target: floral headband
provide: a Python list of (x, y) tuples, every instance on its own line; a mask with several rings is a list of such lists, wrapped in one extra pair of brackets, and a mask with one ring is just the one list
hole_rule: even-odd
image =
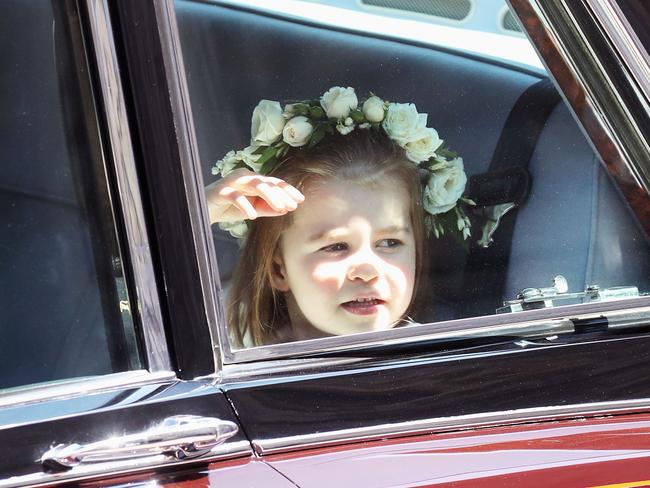
[[(339, 133), (345, 136), (355, 130), (381, 130), (393, 141), (405, 150), (406, 155), (418, 168), (427, 172), (426, 184), (423, 191), (423, 207), (426, 212), (425, 225), (438, 238), (446, 232), (458, 235), (463, 241), (471, 236), (469, 219), (461, 204), (474, 205), (473, 201), (463, 197), (467, 181), (462, 158), (445, 148), (435, 129), (427, 127), (427, 114), (418, 113), (414, 104), (388, 102), (371, 93), (365, 100), (359, 101), (353, 88), (332, 87), (318, 99), (301, 101), (285, 105), (284, 110), (278, 101), (261, 100), (253, 111), (251, 126), (251, 145), (238, 151), (230, 150), (212, 169), (212, 174), (224, 176), (239, 168), (248, 168), (262, 175), (268, 174), (280, 163), (292, 147), (301, 150), (315, 146), (328, 134)], [(245, 221), (220, 223), (220, 227), (238, 238), (244, 238), (248, 227)]]

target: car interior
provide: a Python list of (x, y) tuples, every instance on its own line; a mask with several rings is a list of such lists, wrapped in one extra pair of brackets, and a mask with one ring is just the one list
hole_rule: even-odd
[[(510, 164), (528, 171), (526, 193), (509, 226), (495, 230), (494, 245), (482, 250), (474, 244), (467, 249), (450, 238), (429, 239), (430, 262), (423, 321), (430, 322), (493, 314), (504, 300), (514, 299), (523, 288), (549, 286), (555, 275), (564, 275), (571, 291), (582, 291), (589, 285), (608, 287), (633, 285), (646, 292), (650, 278), (648, 241), (626, 202), (554, 88), (543, 90), (534, 102), (546, 109), (541, 117), (525, 99), (536, 84), (552, 86), (544, 72), (449, 49), (352, 32), (240, 8), (199, 1), (176, 0), (176, 12), (205, 181), (214, 181), (209, 169), (230, 148), (248, 145), (249, 115), (260, 98), (278, 100), (314, 98), (332, 86), (353, 86), (361, 96), (370, 91), (390, 101), (415, 103), (419, 111), (429, 113), (429, 121), (451, 149), (462, 155), (470, 181), (489, 181), (493, 194), (481, 199), (508, 201), (509, 186), (525, 184), (508, 176)], [(222, 283), (226, 283), (239, 253), (235, 240), (213, 226)], [(511, 247), (505, 258), (498, 254), (499, 239)], [(481, 237), (480, 218), (473, 231), (473, 241)], [(510, 156), (510, 161), (492, 161)]]

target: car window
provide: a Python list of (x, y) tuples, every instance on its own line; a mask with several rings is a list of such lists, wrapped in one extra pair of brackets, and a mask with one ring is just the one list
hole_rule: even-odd
[(0, 146), (3, 156), (0, 177), (0, 233), (0, 355), (5, 366), (0, 377), (0, 391), (7, 392), (16, 387), (138, 369), (142, 366), (131, 315), (123, 262), (118, 245), (88, 78), (88, 68), (82, 56), (70, 46), (69, 24), (65, 21), (64, 3), (40, 0), (32, 2), (9, 1), (0, 4), (0, 94), (2, 109), (0, 116)]
[[(513, 315), (571, 305), (597, 304), (640, 297), (649, 290), (648, 241), (637, 220), (544, 70), (533, 64), (494, 55), (459, 42), (455, 46), (397, 36), (390, 30), (343, 27), (328, 23), (326, 14), (341, 16), (341, 2), (279, 2), (276, 10), (251, 2), (200, 2), (177, 0), (176, 8), (210, 214), (232, 345), (237, 348), (409, 327), (428, 323), (443, 324), (440, 329), (472, 326), (471, 318)], [(419, 171), (419, 181), (370, 161), (396, 158), (394, 148)], [(528, 40), (505, 33), (488, 33), (503, 52)], [(433, 22), (411, 19), (423, 31), (442, 28)], [(361, 6), (345, 19), (371, 19)], [(410, 121), (424, 133), (399, 132)], [(310, 9), (319, 9), (321, 19), (305, 20)], [(300, 14), (290, 15), (281, 9), (300, 4)], [(240, 222), (242, 217), (260, 216), (250, 224)], [(457, 38), (463, 38), (462, 26), (455, 26)], [(393, 147), (384, 147), (388, 135)]]

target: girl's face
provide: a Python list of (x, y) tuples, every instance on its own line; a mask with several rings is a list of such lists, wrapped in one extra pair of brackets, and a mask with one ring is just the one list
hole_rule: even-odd
[(409, 196), (404, 186), (382, 182), (370, 186), (325, 179), (305, 191), (306, 199), (293, 214), (293, 223), (282, 235), (280, 248), (276, 254), (273, 284), (279, 290), (285, 292), (292, 327), (298, 340), (331, 334), (338, 335), (390, 329), (406, 312), (413, 294), (415, 274), (415, 243), (409, 215)]

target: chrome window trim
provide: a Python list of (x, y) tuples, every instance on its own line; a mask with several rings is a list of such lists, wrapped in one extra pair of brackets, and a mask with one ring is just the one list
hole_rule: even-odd
[[(206, 463), (239, 457), (250, 456), (251, 448), (249, 441), (238, 441), (236, 442), (227, 442), (216, 447), (207, 455), (182, 461), (170, 461), (168, 457), (162, 455), (148, 458), (137, 458), (129, 460), (99, 463), (85, 466), (78, 466), (71, 470), (57, 473), (50, 473), (42, 472), (8, 478), (0, 481), (0, 488), (9, 488), (29, 486), (51, 486), (73, 482), (77, 483), (94, 479), (103, 476), (109, 476), (113, 479), (121, 475), (136, 475), (141, 472), (149, 472), (153, 469), (167, 468), (171, 467), (178, 468), (194, 464), (205, 465)], [(159, 486), (155, 483), (152, 485), (146, 484), (146, 486)]]
[(633, 77), (642, 91), (647, 101), (650, 101), (650, 54), (645, 50), (633, 29), (615, 1), (611, 0), (584, 0), (589, 6), (611, 41), (616, 47), (619, 54), (625, 62)]
[(105, 117), (115, 172), (118, 191), (135, 289), (129, 291), (135, 299), (141, 323), (147, 366), (151, 372), (171, 371), (172, 369), (163, 322), (143, 208), (142, 199), (138, 183), (131, 135), (126, 112), (124, 92), (121, 84), (112, 27), (108, 7), (106, 0), (86, 0), (85, 4), (88, 14), (94, 54), (99, 78), (100, 94), (104, 103)]
[[(572, 330), (571, 317), (585, 318), (606, 313), (611, 320), (633, 314), (638, 313), (650, 320), (650, 296), (589, 304), (573, 305), (562, 307), (477, 317), (403, 327), (390, 330), (324, 338), (232, 350), (229, 343), (224, 343), (224, 363), (237, 363), (286, 358), (316, 353), (329, 353), (352, 350), (359, 347), (397, 345), (415, 342), (422, 340), (442, 340), (465, 334), (478, 334), (485, 336), (508, 334), (518, 334), (524, 337), (533, 337), (548, 336)], [(229, 369), (229, 374), (237, 376), (237, 369)], [(224, 370), (224, 380), (229, 378)]]
[[(366, 427), (269, 439), (252, 439), (253, 448), (258, 455), (269, 455), (299, 450), (319, 448), (347, 443), (357, 443), (390, 438), (486, 428), (534, 422), (545, 422), (608, 415), (606, 416), (647, 412), (650, 405), (650, 399), (645, 399), (539, 407), (448, 417), (425, 419)], [(646, 420), (643, 425), (650, 425)]]
[(176, 134), (182, 173), (188, 201), (190, 220), (204, 300), (204, 309), (209, 327), (216, 376), (220, 372), (222, 364), (219, 343), (224, 340), (220, 333), (219, 322), (220, 308), (219, 293), (220, 285), (215, 253), (205, 198), (202, 190), (205, 186), (201, 170), (201, 160), (195, 133), (189, 93), (173, 0), (160, 0), (155, 3), (156, 14), (163, 53), (166, 75), (171, 93), (170, 98), (175, 121)]
[[(0, 393), (0, 408), (14, 407), (33, 403), (71, 398), (116, 389), (141, 386), (172, 381), (176, 379), (175, 373), (170, 371), (150, 372), (146, 370), (135, 370), (131, 371), (97, 376), (63, 380), (47, 384), (36, 384), (17, 388)], [(0, 430), (12, 426), (0, 425)]]

